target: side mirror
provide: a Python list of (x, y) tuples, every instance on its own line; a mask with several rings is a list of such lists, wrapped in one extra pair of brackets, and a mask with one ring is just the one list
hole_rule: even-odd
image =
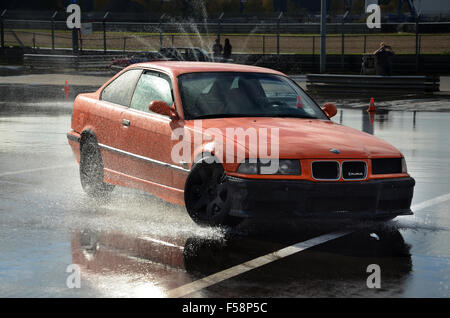
[(326, 103), (322, 108), (323, 112), (324, 111), (328, 117), (329, 118), (331, 118), (337, 114), (337, 107), (332, 103)]
[(166, 116), (167, 116), (172, 120), (177, 120), (178, 116), (174, 107), (168, 106), (170, 105), (165, 102), (160, 100), (154, 100), (156, 101), (152, 101), (149, 105), (149, 110), (152, 112)]

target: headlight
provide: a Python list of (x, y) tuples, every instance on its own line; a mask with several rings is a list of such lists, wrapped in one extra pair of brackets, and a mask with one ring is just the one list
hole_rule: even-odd
[(407, 173), (407, 166), (405, 158), (402, 158), (401, 161), (402, 173)]
[(278, 175), (301, 175), (301, 170), (300, 161), (296, 159), (293, 160), (289, 159), (263, 159), (259, 160), (251, 159), (247, 159), (240, 164), (237, 170), (238, 173), (249, 174), (255, 174)]

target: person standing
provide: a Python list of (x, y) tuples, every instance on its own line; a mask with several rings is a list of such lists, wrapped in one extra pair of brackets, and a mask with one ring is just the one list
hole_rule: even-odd
[(232, 51), (232, 47), (228, 38), (227, 39), (226, 37), (224, 46), (223, 55), (224, 59), (230, 59), (231, 57)]
[(375, 55), (376, 59), (376, 67), (377, 75), (390, 76), (392, 73), (392, 58), (395, 54), (395, 52), (393, 51), (391, 46), (387, 45), (383, 42), (380, 43), (380, 48), (376, 50), (373, 54)]
[(220, 40), (217, 38), (215, 41), (215, 45), (214, 43), (212, 50), (213, 49), (214, 58), (215, 57), (219, 57), (222, 53), (223, 48), (221, 44), (220, 45)]

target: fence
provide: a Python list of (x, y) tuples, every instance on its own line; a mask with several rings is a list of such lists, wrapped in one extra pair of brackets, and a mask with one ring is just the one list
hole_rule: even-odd
[[(163, 22), (159, 23), (137, 23), (109, 22), (105, 20), (92, 22), (93, 31), (90, 35), (79, 34), (79, 49), (86, 50), (121, 51), (125, 52), (142, 51), (158, 51), (160, 47), (185, 46), (200, 47), (210, 52), (216, 38), (229, 38), (233, 47), (233, 53), (258, 54), (319, 54), (320, 44), (319, 24), (281, 23), (219, 23), (186, 23)], [(360, 54), (372, 52), (378, 48), (380, 42), (390, 43), (397, 54), (450, 54), (450, 24), (444, 23), (427, 22), (418, 24), (412, 23), (386, 23), (381, 30), (370, 30), (362, 23), (350, 23), (346, 24), (334, 23), (327, 24), (327, 54)], [(14, 20), (6, 19), (2, 16), (1, 21), (2, 45), (24, 46), (35, 48), (72, 48), (72, 31), (66, 28), (65, 21), (43, 20)], [(429, 33), (440, 29), (442, 33)]]
[[(336, 34), (327, 35), (327, 54), (358, 54), (372, 52), (378, 48), (380, 42), (390, 43), (397, 54), (450, 54), (450, 34), (389, 34), (345, 34), (342, 40), (342, 35)], [(201, 47), (210, 52), (218, 34), (167, 33), (157, 34), (146, 33), (110, 32), (104, 37), (103, 32), (96, 31), (89, 35), (80, 35), (79, 40), (79, 46), (81, 50), (88, 49), (123, 51), (157, 51), (161, 47), (181, 47), (186, 46)], [(273, 34), (222, 34), (221, 38), (229, 38), (232, 45), (234, 53), (271, 54), (318, 54), (320, 47), (320, 35), (284, 34), (277, 35)], [(34, 48), (72, 48), (72, 31), (64, 31), (34, 30), (6, 29), (4, 38), (5, 46), (14, 45), (26, 46)]]

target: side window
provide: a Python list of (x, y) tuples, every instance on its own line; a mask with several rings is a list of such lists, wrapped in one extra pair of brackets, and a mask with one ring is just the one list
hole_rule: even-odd
[(142, 70), (129, 70), (118, 77), (102, 90), (101, 99), (112, 103), (128, 107), (137, 81)]
[(172, 97), (170, 80), (168, 76), (154, 72), (147, 72), (142, 74), (138, 82), (133, 96), (131, 102), (130, 106), (131, 108), (147, 112), (149, 112), (148, 107), (150, 103), (155, 100), (161, 100), (166, 102), (170, 105), (172, 105), (173, 101)]

